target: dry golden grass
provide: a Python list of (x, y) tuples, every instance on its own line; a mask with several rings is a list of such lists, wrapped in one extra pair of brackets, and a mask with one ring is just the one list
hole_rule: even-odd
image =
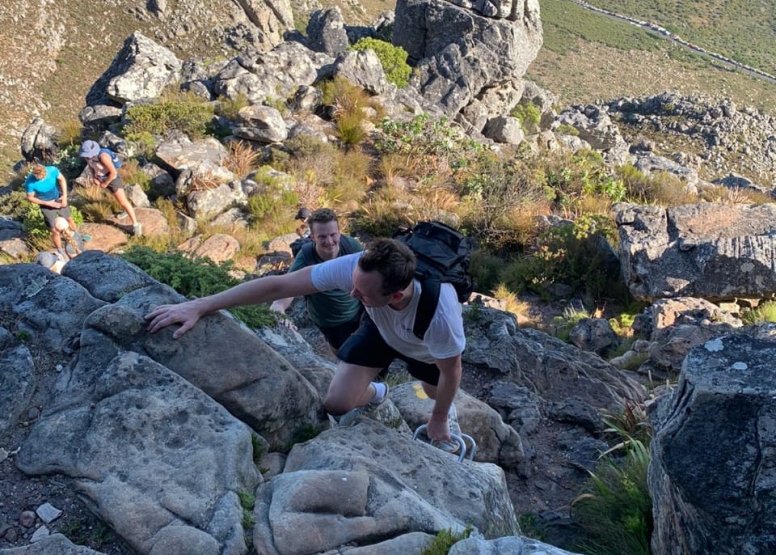
[(95, 185), (92, 185), (84, 187), (80, 186), (75, 187), (74, 193), (81, 199), (76, 203), (85, 220), (99, 223), (109, 218), (114, 214), (122, 210), (120, 205), (113, 195), (107, 190)]
[(261, 154), (257, 151), (247, 142), (239, 140), (234, 140), (229, 143), (229, 155), (226, 160), (225, 167), (233, 173), (239, 178), (243, 178), (258, 167), (258, 162)]
[(328, 200), (326, 194), (326, 189), (320, 184), (317, 174), (312, 170), (306, 170), (302, 176), (296, 175), (293, 189), (298, 198), (298, 204), (304, 207), (319, 208), (328, 206)]

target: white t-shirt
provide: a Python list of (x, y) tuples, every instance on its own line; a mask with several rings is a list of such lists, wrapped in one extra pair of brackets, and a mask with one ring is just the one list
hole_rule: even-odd
[[(396, 310), (388, 306), (376, 308), (365, 307), (366, 311), (375, 323), (384, 341), (395, 350), (405, 356), (424, 362), (433, 364), (436, 360), (455, 356), (463, 352), (465, 345), (461, 305), (458, 301), (454, 287), (450, 284), (442, 284), (438, 306), (423, 340), (416, 337), (412, 331), (422, 286), (418, 280), (414, 280), (414, 293), (409, 304), (403, 310)], [(313, 266), (311, 277), (313, 285), (320, 291), (335, 289), (353, 291), (353, 275), (360, 257), (364, 253), (355, 253)]]

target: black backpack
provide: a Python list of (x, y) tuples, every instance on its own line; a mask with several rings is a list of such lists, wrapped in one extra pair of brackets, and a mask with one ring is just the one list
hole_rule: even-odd
[(401, 230), (394, 234), (393, 238), (404, 243), (415, 253), (417, 261), (416, 277), (421, 283), (422, 289), (412, 333), (418, 338), (423, 339), (438, 305), (441, 283), (450, 283), (454, 286), (459, 302), (464, 303), (468, 300), (474, 288), (469, 270), (471, 255), (475, 248), (474, 242), (456, 230), (438, 221), (418, 222), (412, 229)]

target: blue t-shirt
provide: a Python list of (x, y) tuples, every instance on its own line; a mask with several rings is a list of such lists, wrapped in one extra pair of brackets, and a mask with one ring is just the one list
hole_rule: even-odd
[(57, 182), (60, 172), (55, 166), (46, 166), (46, 176), (39, 180), (32, 174), (28, 175), (25, 181), (25, 188), (27, 193), (34, 193), (35, 197), (44, 201), (50, 201), (58, 199), (61, 195)]

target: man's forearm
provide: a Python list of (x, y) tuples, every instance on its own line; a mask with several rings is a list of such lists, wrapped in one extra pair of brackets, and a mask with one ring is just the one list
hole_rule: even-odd
[(432, 416), (442, 417), (446, 417), (452, 403), (459, 388), (461, 377), (461, 367), (459, 366), (451, 371), (445, 372), (441, 372), (437, 386), (435, 404), (432, 410)]

